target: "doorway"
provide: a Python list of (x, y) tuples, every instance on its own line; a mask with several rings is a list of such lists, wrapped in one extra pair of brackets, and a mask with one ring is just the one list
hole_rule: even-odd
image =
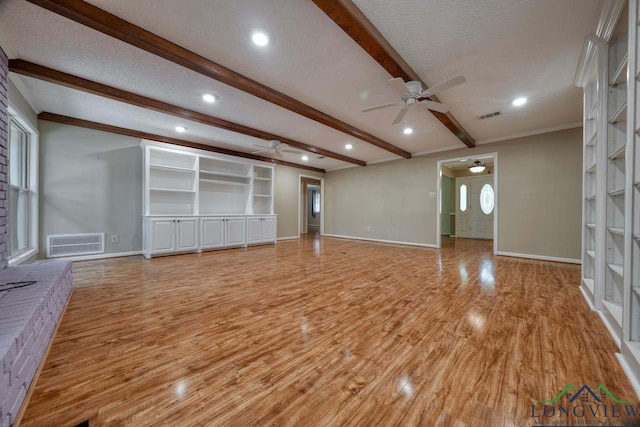
[[(497, 211), (498, 195), (497, 183), (498, 165), (498, 157), (496, 152), (482, 155), (443, 160), (438, 162), (438, 186), (439, 214), (437, 218), (437, 247), (441, 247), (442, 241), (442, 236), (454, 238), (465, 238), (493, 240), (493, 252), (497, 252), (497, 225), (498, 215)], [(479, 162), (485, 168), (479, 172), (472, 172), (469, 167)]]
[(299, 235), (307, 234), (311, 233), (321, 235), (324, 233), (324, 179), (308, 176), (300, 175), (299, 190), (299, 210), (298, 214), (299, 230)]

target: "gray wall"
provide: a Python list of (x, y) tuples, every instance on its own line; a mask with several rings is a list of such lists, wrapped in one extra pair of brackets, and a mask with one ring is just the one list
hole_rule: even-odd
[[(142, 234), (141, 218), (142, 210), (142, 152), (139, 139), (44, 121), (40, 121), (40, 214), (41, 258), (45, 257), (45, 237), (51, 234), (106, 232), (106, 253), (119, 253), (141, 250)], [(110, 235), (119, 235), (119, 243), (111, 243)]]
[(299, 174), (322, 178), (324, 174), (307, 170), (277, 165), (275, 169), (275, 205), (274, 210), (278, 217), (278, 238), (298, 236), (298, 207), (299, 199), (298, 195), (300, 178)]
[(499, 218), (497, 247), (499, 251), (564, 258), (579, 259), (581, 250), (580, 218), (581, 214), (582, 128), (577, 128), (478, 146), (472, 149), (460, 149), (415, 158), (329, 172), (326, 176), (325, 231), (329, 234), (426, 244), (436, 244), (437, 199), (428, 197), (428, 193), (437, 191), (437, 160), (476, 155), (491, 152), (498, 152), (498, 210)]
[[(142, 240), (142, 152), (139, 139), (39, 120), (40, 140), (40, 212), (41, 258), (45, 257), (45, 237), (50, 234), (106, 232), (106, 253), (119, 253), (141, 250)], [(276, 165), (274, 187), (275, 199), (274, 209), (278, 217), (278, 237), (297, 236), (298, 194), (299, 174), (323, 177), (323, 174), (300, 169)], [(110, 237), (113, 233), (119, 235), (119, 243), (111, 243)]]

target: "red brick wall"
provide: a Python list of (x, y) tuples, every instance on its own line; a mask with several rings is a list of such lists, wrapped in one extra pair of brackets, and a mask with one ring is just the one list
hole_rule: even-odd
[(0, 47), (0, 270), (6, 268), (7, 264), (8, 250), (7, 246), (8, 242), (8, 175), (8, 119), (8, 58), (4, 52)]

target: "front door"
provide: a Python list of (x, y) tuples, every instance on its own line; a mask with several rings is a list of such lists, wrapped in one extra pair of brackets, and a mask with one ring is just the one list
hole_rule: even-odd
[(470, 212), (471, 238), (488, 239), (493, 239), (494, 223), (493, 212), (494, 214), (495, 196), (493, 185), (493, 176), (475, 177), (470, 180), (470, 201), (471, 205)]

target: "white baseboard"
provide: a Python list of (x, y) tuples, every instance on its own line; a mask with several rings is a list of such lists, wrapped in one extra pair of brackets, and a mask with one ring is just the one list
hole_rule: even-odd
[(601, 311), (597, 311), (597, 312), (608, 331), (619, 349), (621, 348), (621, 342), (620, 337), (619, 337), (615, 327), (611, 324), (611, 322), (609, 318), (610, 314), (606, 314)]
[(614, 353), (619, 362), (622, 368), (638, 397), (640, 397), (640, 384), (633, 369), (625, 358), (624, 354)]
[(501, 251), (497, 251), (496, 255), (532, 259), (536, 260), (558, 262), (565, 263), (578, 264), (582, 264), (582, 261), (580, 259), (576, 259), (556, 257), (538, 255), (521, 253), (517, 253)]
[(82, 261), (89, 260), (106, 259), (111, 258), (133, 256), (137, 255), (141, 255), (144, 253), (141, 251), (131, 251), (129, 252), (111, 253), (80, 256), (63, 257), (49, 258), (44, 260), (40, 260), (39, 262), (70, 261)]
[(383, 243), (403, 245), (433, 248), (437, 248), (436, 244), (430, 244), (410, 242), (400, 241), (396, 241), (379, 239), (360, 237), (350, 236), (331, 234), (324, 234), (325, 237), (341, 238), (342, 239), (358, 240), (376, 242)]
[(278, 236), (277, 241), (290, 240), (299, 239), (299, 236), (289, 236), (287, 237), (279, 237)]
[(591, 296), (589, 294), (589, 290), (584, 288), (584, 285), (580, 284), (579, 288), (589, 307), (592, 311), (597, 311), (591, 300)]

